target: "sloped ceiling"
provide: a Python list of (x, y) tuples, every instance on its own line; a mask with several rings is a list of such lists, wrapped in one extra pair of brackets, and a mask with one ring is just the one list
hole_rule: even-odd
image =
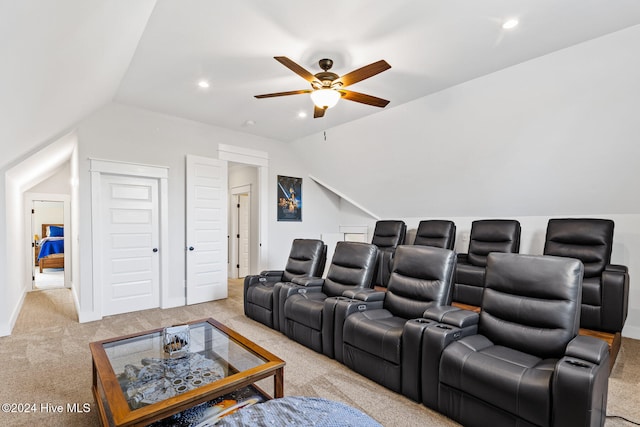
[[(347, 101), (340, 102), (321, 119), (312, 119), (312, 105), (308, 94), (255, 100), (254, 95), (310, 88), (306, 81), (274, 60), (273, 56), (286, 56), (313, 73), (320, 72), (317, 61), (326, 57), (334, 60), (333, 71), (340, 75), (384, 58), (393, 68), (352, 86), (354, 90), (390, 100), (389, 109), (483, 75), (640, 23), (640, 1), (634, 0), (445, 0), (328, 0), (322, 1), (292, 0), (159, 0), (116, 97), (119, 102), (283, 141), (290, 141), (382, 111), (378, 108)], [(509, 18), (517, 18), (521, 25), (510, 31), (503, 30), (502, 23)], [(208, 90), (198, 89), (197, 79), (206, 79), (212, 84)], [(307, 118), (297, 118), (299, 112), (308, 112)]]
[(2, 149), (0, 168), (38, 146), (60, 135), (96, 109), (111, 101), (129, 64), (155, 4), (155, 0), (126, 1), (122, 0), (3, 0), (0, 4), (0, 52), (2, 59), (0, 70), (0, 142)]
[[(340, 75), (383, 58), (393, 66), (390, 70), (354, 85), (352, 89), (391, 100), (387, 110), (471, 79), (640, 23), (640, 3), (636, 0), (487, 0), (479, 1), (457, 0), (327, 0), (320, 3), (307, 0), (135, 0), (10, 0), (0, 2), (0, 52), (4, 61), (0, 71), (0, 140), (3, 148), (2, 165), (63, 133), (100, 106), (113, 101), (283, 141), (292, 141), (382, 111), (375, 107), (342, 101), (321, 119), (298, 118), (298, 112), (312, 113), (311, 100), (305, 95), (256, 100), (256, 94), (308, 88), (307, 82), (274, 60), (272, 56), (285, 55), (314, 73), (318, 71), (317, 60), (327, 56), (335, 61), (333, 70)], [(520, 19), (520, 25), (508, 33), (500, 27), (505, 20), (514, 17)], [(208, 79), (212, 87), (205, 91), (195, 85), (199, 79)]]

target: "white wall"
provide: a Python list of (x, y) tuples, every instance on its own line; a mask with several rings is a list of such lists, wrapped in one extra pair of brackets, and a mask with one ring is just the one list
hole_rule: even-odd
[(71, 188), (70, 176), (71, 178), (70, 162), (67, 161), (51, 176), (30, 188), (27, 192), (38, 193), (47, 193), (66, 194), (70, 194)]
[(89, 158), (128, 162), (169, 167), (169, 256), (171, 260), (169, 276), (169, 300), (182, 300), (184, 293), (185, 261), (185, 154), (216, 157), (219, 143), (244, 147), (269, 153), (269, 177), (268, 188), (269, 200), (273, 200), (273, 209), (266, 210), (269, 218), (268, 268), (282, 268), (287, 259), (292, 239), (299, 237), (318, 237), (325, 229), (337, 229), (338, 207), (333, 198), (309, 180), (305, 180), (304, 196), (305, 200), (303, 223), (277, 223), (276, 218), (276, 178), (277, 174), (304, 177), (307, 169), (290, 151), (287, 144), (118, 104), (111, 103), (81, 123), (78, 128), (79, 150), (79, 215), (81, 219), (79, 233), (81, 250), (80, 269), (80, 304), (83, 310), (79, 313), (81, 321), (95, 318), (100, 307), (93, 307), (93, 296), (91, 248), (90, 196)]

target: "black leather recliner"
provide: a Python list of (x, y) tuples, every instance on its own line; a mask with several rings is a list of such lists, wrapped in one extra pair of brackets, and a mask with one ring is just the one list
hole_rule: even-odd
[(325, 267), (327, 247), (321, 240), (311, 239), (294, 239), (288, 260), (284, 270), (272, 270), (264, 271), (257, 275), (246, 276), (244, 282), (244, 313), (248, 317), (275, 329), (279, 329), (277, 321), (274, 317), (274, 286), (277, 282), (290, 281), (295, 277), (302, 276), (322, 276)]
[(515, 253), (519, 251), (521, 229), (519, 221), (513, 220), (492, 219), (473, 221), (471, 229), (468, 253), (458, 254), (455, 283), (452, 301), (470, 305), (477, 306), (481, 304), (485, 275), (485, 269), (487, 262), (487, 255), (492, 252)]
[[(609, 354), (606, 342), (590, 336), (578, 336), (583, 265), (579, 260), (559, 257), (493, 253), (488, 256), (485, 288), (479, 316), (473, 316), (477, 321), (477, 334), (464, 334), (453, 324), (425, 329), (423, 345), (423, 370), (422, 382), (424, 403), (465, 426), (595, 426), (604, 424), (608, 389)], [(425, 313), (426, 318), (442, 320), (452, 313), (441, 307)], [(432, 364), (438, 365), (437, 376), (433, 376)], [(432, 391), (437, 383), (437, 393)]]
[(371, 243), (378, 247), (378, 258), (376, 268), (373, 279), (375, 285), (386, 287), (391, 273), (390, 271), (396, 249), (400, 245), (404, 244), (406, 236), (406, 225), (403, 221), (397, 220), (381, 220), (376, 222), (373, 238)]
[(589, 218), (580, 219), (564, 218), (549, 220), (548, 224), (544, 250), (544, 254), (567, 257), (576, 258), (582, 261), (584, 265), (584, 275), (582, 293), (581, 318), (581, 327), (589, 329), (614, 333), (622, 331), (628, 313), (629, 279), (628, 270), (626, 266), (610, 264), (613, 242), (614, 222), (610, 220)]
[(453, 250), (455, 243), (456, 227), (454, 222), (446, 220), (424, 220), (419, 223), (413, 245), (419, 245), (430, 246)]
[(322, 342), (324, 300), (330, 297), (341, 296), (346, 290), (370, 288), (378, 251), (375, 245), (365, 243), (353, 242), (338, 242), (326, 278), (294, 278), (291, 284), (280, 284), (280, 302), (284, 320), (281, 329), (288, 337), (318, 352), (322, 352)]
[[(368, 295), (366, 291), (354, 294), (354, 301), (340, 301), (337, 306), (353, 306), (358, 310), (341, 321), (336, 320), (337, 325), (344, 323), (342, 341), (336, 336), (336, 346), (343, 344), (344, 364), (352, 369), (394, 391), (399, 392), (415, 400), (419, 400), (419, 382), (421, 362), (420, 351), (420, 342), (426, 322), (422, 319), (424, 311), (431, 307), (450, 304), (452, 286), (456, 260), (455, 253), (451, 250), (439, 248), (413, 245), (398, 247), (394, 259), (392, 272), (386, 292), (378, 292)], [(383, 300), (380, 308), (366, 308), (367, 301)]]

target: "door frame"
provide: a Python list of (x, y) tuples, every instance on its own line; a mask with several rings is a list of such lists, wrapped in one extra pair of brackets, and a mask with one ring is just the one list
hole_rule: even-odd
[(91, 190), (91, 204), (92, 268), (93, 310), (98, 320), (102, 318), (103, 309), (102, 304), (102, 294), (104, 284), (102, 278), (103, 269), (102, 256), (102, 178), (103, 174), (157, 179), (159, 184), (159, 252), (160, 269), (159, 273), (160, 289), (160, 308), (170, 308), (168, 283), (169, 279), (168, 208), (168, 171), (168, 167), (95, 159), (90, 158)]
[[(63, 223), (65, 231), (64, 246), (64, 257), (65, 262), (64, 275), (64, 288), (70, 288), (72, 279), (71, 274), (71, 259), (72, 255), (71, 234), (71, 209), (70, 205), (71, 197), (69, 194), (48, 193), (36, 193), (24, 192), (25, 221), (25, 242), (33, 242), (32, 223), (32, 217), (31, 210), (35, 201), (50, 201), (63, 203)], [(27, 250), (29, 254), (27, 257), (27, 274), (26, 276), (28, 280), (27, 290), (31, 291), (35, 290), (33, 277), (34, 271), (34, 262), (33, 247), (27, 244)]]
[[(239, 203), (238, 197), (242, 194), (248, 194), (250, 207), (252, 195), (250, 184), (240, 186), (231, 188), (229, 196), (231, 200), (229, 206), (229, 210), (231, 214), (229, 223), (230, 227), (229, 246), (229, 278), (239, 278), (239, 272), (235, 265), (237, 265), (239, 261), (239, 243), (234, 236), (238, 234), (239, 228), (238, 210), (234, 208), (234, 204)], [(253, 241), (251, 234), (251, 210), (250, 213), (249, 242), (250, 247), (249, 256), (249, 265), (248, 269), (250, 269), (251, 255), (251, 244)]]
[[(269, 160), (268, 153), (263, 151), (256, 150), (225, 144), (218, 144), (218, 158), (222, 160), (254, 166), (258, 168), (257, 185), (257, 189), (252, 195), (253, 199), (252, 202), (257, 200), (258, 208), (258, 242), (257, 240), (258, 248), (258, 272), (263, 270), (266, 269), (268, 253), (268, 239), (269, 207), (268, 196)], [(250, 271), (250, 274), (257, 273)]]

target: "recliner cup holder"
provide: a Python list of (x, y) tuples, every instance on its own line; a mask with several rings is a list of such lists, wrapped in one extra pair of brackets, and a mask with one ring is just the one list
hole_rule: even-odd
[(589, 368), (590, 366), (582, 362), (581, 362), (574, 360), (565, 360), (565, 363), (567, 363), (573, 366), (579, 367), (582, 368)]

